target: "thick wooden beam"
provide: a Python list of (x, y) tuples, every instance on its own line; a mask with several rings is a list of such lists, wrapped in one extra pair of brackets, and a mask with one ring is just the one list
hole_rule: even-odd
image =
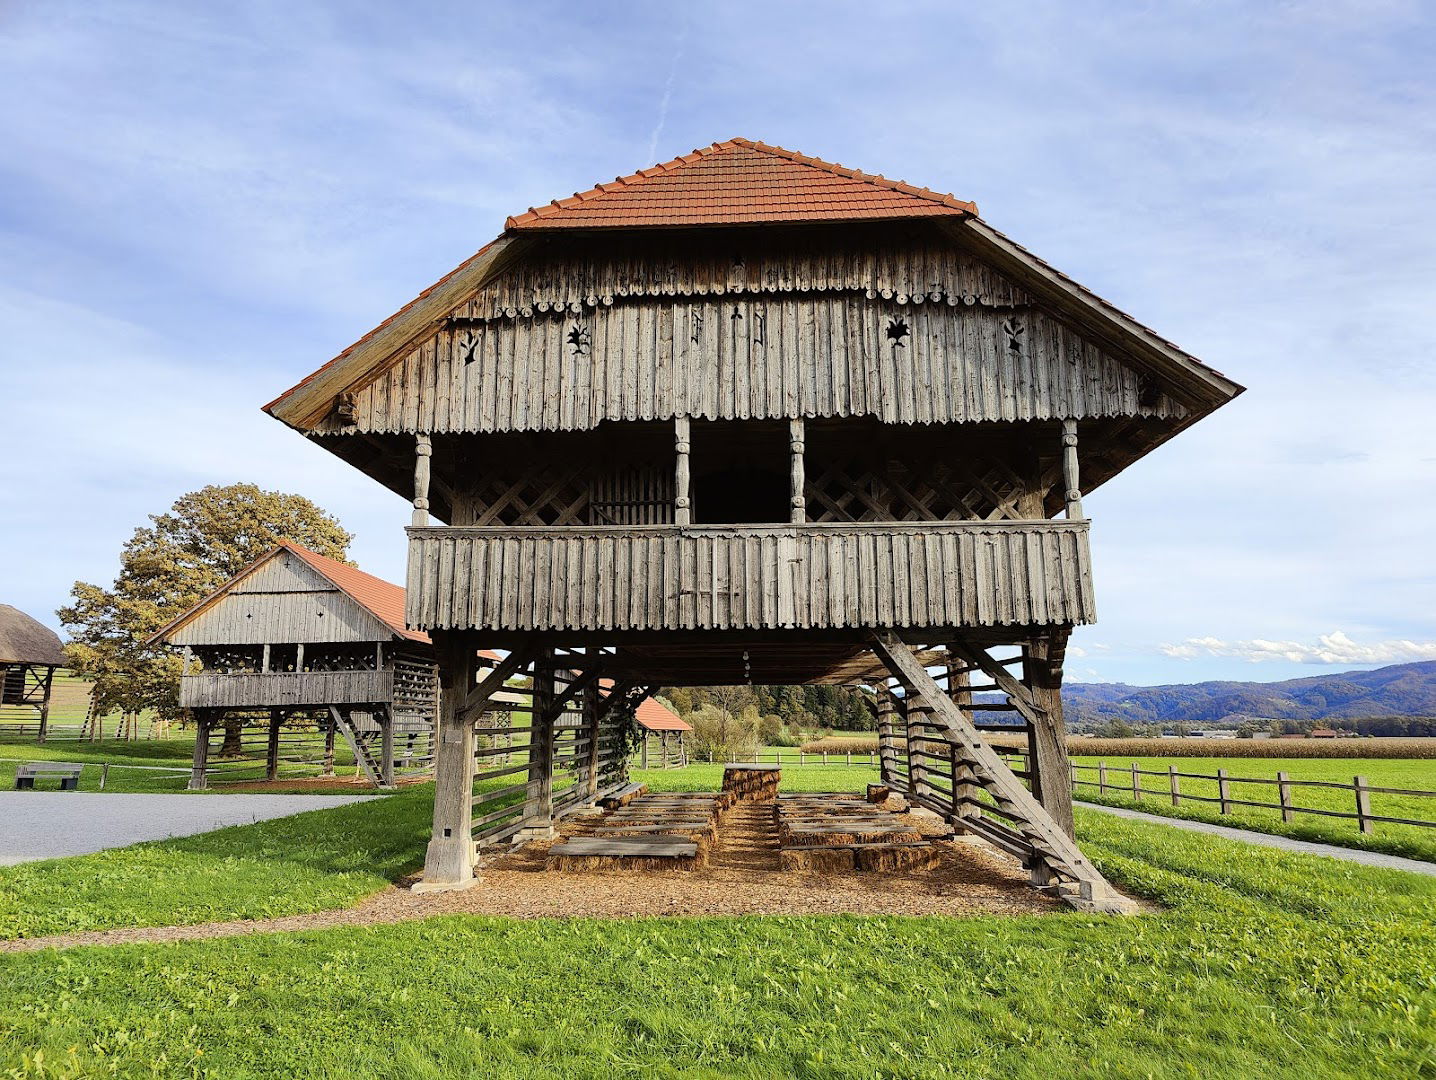
[(1084, 517), (1081, 500), (1082, 496), (1080, 482), (1077, 423), (1075, 419), (1064, 419), (1062, 423), (1063, 469), (1064, 495), (1066, 518), (1070, 520), (1080, 520)]
[[(426, 852), (423, 879), (413, 887), (416, 892), (464, 889), (473, 885), (474, 849), (472, 834), (474, 762), (473, 725), (469, 718), (468, 689), (473, 681), (476, 653), (466, 634), (434, 634), (441, 689), (441, 715), (435, 743), (435, 789), (432, 833)], [(502, 677), (494, 685), (502, 685)]]
[(1064, 628), (1049, 635), (1038, 635), (1025, 648), (1026, 678), (1034, 704), (1034, 717), (1029, 723), (1029, 769), (1034, 795), (1069, 837), (1075, 836), (1072, 801), (1071, 766), (1066, 746), (1066, 736), (1061, 697), (1062, 660), (1068, 634)]
[(555, 742), (555, 659), (553, 649), (547, 648), (540, 652), (534, 663), (528, 772), (529, 790), (523, 817), (524, 826), (515, 837), (518, 842), (552, 837), (554, 830), (552, 789)]
[[(193, 714), (196, 720), (196, 737), (192, 767), (192, 774), (187, 786), (189, 790), (203, 790), (207, 788), (207, 762), (209, 741), (213, 722), (213, 714), (210, 710), (196, 709)], [(96, 718), (97, 727), (102, 721), (97, 713)]]
[[(506, 680), (528, 663), (536, 653), (534, 649), (523, 647), (517, 647), (499, 661), (487, 676), (465, 694), (458, 715), (470, 721), (481, 713), (491, 698), (503, 687)], [(467, 668), (472, 682), (473, 664)]]

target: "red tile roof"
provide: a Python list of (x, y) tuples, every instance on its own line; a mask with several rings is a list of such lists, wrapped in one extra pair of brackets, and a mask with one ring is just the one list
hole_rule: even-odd
[(692, 731), (691, 725), (685, 721), (658, 700), (650, 697), (645, 699), (639, 706), (635, 713), (640, 726), (650, 731)]
[(405, 589), (366, 573), (352, 566), (318, 554), (287, 539), (278, 545), (295, 554), (338, 587), (397, 634), (410, 640), (429, 643), (430, 639), (425, 633), (407, 629), (405, 622)]
[(976, 204), (748, 139), (730, 139), (574, 195), (507, 219), (508, 230), (654, 226), (667, 227), (860, 220), (977, 215)]

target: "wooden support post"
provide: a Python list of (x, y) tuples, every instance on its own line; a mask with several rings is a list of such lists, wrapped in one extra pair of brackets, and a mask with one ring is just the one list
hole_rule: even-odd
[(269, 673), (271, 665), (271, 645), (267, 643), (262, 646), (261, 669), (261, 673)]
[(528, 795), (524, 813), (524, 827), (516, 836), (516, 842), (548, 838), (553, 835), (552, 782), (553, 778), (556, 675), (553, 649), (544, 648), (535, 661), (531, 695), (532, 701), (528, 781)]
[(681, 526), (691, 524), (690, 471), (690, 453), (691, 449), (690, 420), (685, 416), (675, 417), (675, 496), (674, 523)]
[(1099, 794), (1105, 796), (1107, 792), (1107, 768), (1105, 760), (1099, 760), (1098, 767), (1098, 778)]
[(334, 767), (337, 727), (335, 722), (331, 716), (325, 723), (325, 736), (323, 766), (322, 776), (332, 777), (334, 773)]
[(1230, 813), (1230, 791), (1226, 768), (1217, 768), (1219, 805), (1220, 813), (1225, 815)]
[(189, 790), (203, 790), (207, 788), (207, 768), (208, 746), (212, 724), (212, 713), (208, 710), (195, 710), (196, 724), (196, 737), (191, 776), (187, 786)]
[(651, 733), (645, 729), (642, 733), (640, 751), (640, 769), (646, 769), (649, 767), (649, 746)]
[(895, 778), (896, 751), (893, 718), (895, 710), (893, 695), (886, 685), (879, 685), (876, 692), (876, 707), (879, 742), (879, 762), (880, 782), (890, 786)]
[(582, 713), (584, 729), (588, 741), (585, 767), (582, 776), (582, 792), (584, 797), (591, 798), (596, 795), (599, 789), (601, 714), (599, 707), (600, 695), (598, 684), (594, 682), (585, 687), (582, 693)]
[(45, 674), (36, 676), (41, 692), (41, 701), (39, 707), (39, 722), (37, 742), (43, 744), (47, 737), (52, 683), (53, 681), (54, 667), (44, 668)]
[(1282, 822), (1291, 823), (1294, 819), (1294, 813), (1292, 805), (1289, 777), (1285, 771), (1277, 771), (1276, 776), (1278, 783), (1279, 802), (1281, 809)]
[(931, 798), (932, 790), (927, 780), (928, 767), (922, 753), (927, 751), (927, 730), (925, 726), (929, 719), (926, 703), (919, 697), (910, 694), (905, 698), (909, 780), (912, 794), (920, 798)]
[(805, 478), (805, 421), (799, 418), (789, 420), (790, 448), (790, 522), (794, 524), (802, 524), (806, 522)]
[(1069, 631), (1063, 627), (1035, 637), (1026, 646), (1023, 653), (1025, 681), (1030, 695), (1033, 714), (1028, 717), (1030, 786), (1034, 796), (1069, 837), (1075, 836), (1070, 778), (1071, 766), (1066, 744), (1066, 734), (1061, 695), (1062, 667)]
[(661, 768), (665, 770), (669, 769), (669, 734), (666, 730), (660, 733), (661, 759)]
[(1142, 797), (1142, 790), (1140, 784), (1140, 766), (1138, 762), (1134, 761), (1130, 765), (1131, 775), (1132, 796), (1134, 801), (1140, 801)]
[(1174, 765), (1169, 765), (1169, 782), (1171, 802), (1174, 807), (1180, 807), (1180, 792), (1178, 766)]
[(431, 473), (432, 440), (429, 434), (416, 435), (412, 524), (416, 527), (428, 526), (429, 522), (429, 493)]
[(462, 889), (473, 885), (474, 846), (472, 838), (474, 759), (473, 725), (465, 715), (474, 680), (475, 649), (466, 641), (467, 635), (437, 632), (431, 635), (435, 640), (441, 688), (440, 704), (441, 708), (435, 746), (435, 788), (432, 837), (427, 845), (423, 880), (413, 887), (416, 892)]
[(296, 644), (296, 649), (295, 672), (304, 672), (305, 652), (305, 647), (303, 642)]
[[(976, 801), (980, 790), (972, 769), (960, 759), (955, 746), (949, 743), (949, 750), (952, 755), (953, 819), (976, 818), (981, 816), (981, 811)], [(972, 700), (970, 673), (966, 664), (949, 651), (947, 658), (947, 688), (950, 699), (969, 722), (975, 721), (971, 708)], [(950, 822), (956, 826), (961, 824), (960, 819)]]
[(1368, 790), (1368, 783), (1365, 777), (1359, 775), (1354, 777), (1353, 787), (1355, 795), (1357, 819), (1360, 832), (1364, 834), (1372, 834), (1376, 829), (1371, 817), (1370, 794)]
[(278, 780), (279, 762), (279, 740), (280, 728), (283, 721), (283, 712), (278, 709), (270, 709), (270, 715), (266, 755), (266, 779), (271, 782)]
[(390, 789), (394, 788), (394, 719), (391, 706), (380, 706), (376, 712), (376, 716), (381, 727), (381, 744), (380, 783), (383, 788)]
[(1064, 419), (1062, 423), (1063, 473), (1066, 516), (1069, 520), (1083, 520), (1080, 482), (1077, 423), (1076, 419)]

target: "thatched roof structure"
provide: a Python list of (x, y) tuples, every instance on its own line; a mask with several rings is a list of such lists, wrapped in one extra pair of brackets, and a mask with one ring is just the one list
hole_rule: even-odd
[(21, 663), (48, 666), (63, 666), (65, 661), (60, 638), (54, 632), (23, 612), (9, 605), (0, 604), (0, 663)]

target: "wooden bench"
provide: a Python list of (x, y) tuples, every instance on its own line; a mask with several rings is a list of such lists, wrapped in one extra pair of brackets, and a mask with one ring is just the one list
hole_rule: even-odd
[(42, 776), (57, 776), (60, 782), (60, 790), (77, 790), (83, 766), (79, 764), (58, 762), (22, 762), (17, 765), (15, 780), (15, 790), (34, 790), (36, 779)]

